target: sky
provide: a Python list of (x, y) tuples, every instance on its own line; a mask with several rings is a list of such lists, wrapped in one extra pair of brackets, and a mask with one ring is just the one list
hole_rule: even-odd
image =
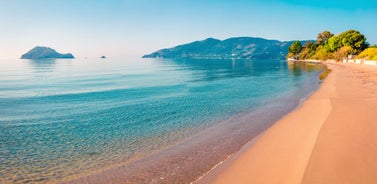
[(18, 58), (35, 46), (47, 46), (53, 48), (62, 53), (71, 53), (78, 58), (107, 56), (114, 57), (141, 56), (157, 50), (211, 37), (223, 40), (232, 37), (246, 36), (273, 39), (282, 41), (315, 39), (319, 32), (327, 30), (335, 34), (351, 29), (358, 30), (367, 37), (367, 41), (372, 44), (377, 44), (377, 0), (371, 0), (232, 0), (0, 0), (0, 59)]

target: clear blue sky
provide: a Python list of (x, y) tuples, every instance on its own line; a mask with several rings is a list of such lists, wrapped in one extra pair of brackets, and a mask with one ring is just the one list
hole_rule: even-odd
[(356, 1), (346, 0), (250, 0), (113, 0), (0, 0), (0, 58), (18, 58), (33, 47), (39, 45), (52, 47), (61, 52), (71, 52), (78, 57), (98, 57), (103, 54), (109, 57), (140, 56), (156, 50), (210, 37), (221, 39), (238, 36), (251, 36), (282, 40), (315, 39), (318, 33), (327, 30), (337, 34), (348, 29), (357, 29), (367, 37), (369, 43), (377, 44), (377, 0), (360, 0)]

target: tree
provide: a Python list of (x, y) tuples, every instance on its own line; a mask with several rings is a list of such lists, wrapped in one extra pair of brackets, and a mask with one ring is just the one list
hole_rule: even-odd
[[(340, 60), (349, 54), (358, 54), (370, 46), (366, 41), (366, 37), (357, 30), (348, 30), (338, 35), (334, 35), (328, 31), (324, 31), (318, 34), (317, 38), (316, 43), (309, 42), (305, 43), (303, 48), (300, 41), (296, 41), (291, 44), (289, 48), (288, 58), (313, 59), (325, 60), (328, 59), (335, 59)], [(375, 58), (374, 56), (368, 58)]]
[(305, 48), (309, 48), (311, 50), (315, 50), (318, 46), (318, 44), (314, 43), (311, 41), (307, 41), (304, 45)]
[(344, 46), (342, 47), (335, 52), (333, 54), (333, 58), (338, 61), (340, 61), (345, 58), (350, 54), (352, 53), (352, 48), (349, 46)]
[(305, 43), (300, 54), (300, 58), (301, 60), (310, 59), (312, 58), (316, 51), (316, 49), (318, 45), (310, 41), (309, 41)]
[(326, 50), (326, 51), (331, 53), (337, 51), (341, 46), (341, 44), (340, 44), (338, 36), (332, 36), (332, 37), (328, 39), (326, 45), (325, 43), (324, 47)]
[(289, 48), (289, 52), (290, 52), (296, 55), (299, 54), (302, 48), (301, 42), (298, 40), (294, 42), (293, 42)]
[(333, 34), (328, 31), (323, 31), (323, 32), (318, 34), (316, 42), (317, 44), (322, 45), (326, 44), (328, 39), (332, 37), (333, 36), (334, 36)]
[(295, 58), (296, 56), (296, 55), (290, 52), (289, 52), (286, 57), (287, 59), (291, 58)]
[(328, 52), (327, 51), (324, 46), (320, 45), (316, 50), (316, 51), (313, 57), (312, 57), (313, 59), (324, 60), (331, 59), (331, 54)]
[(339, 45), (342, 47), (343, 46), (349, 46), (352, 48), (352, 52), (355, 54), (357, 54), (359, 53), (368, 47), (368, 45), (366, 42), (366, 37), (358, 31), (354, 30), (349, 30), (342, 33), (338, 36), (339, 41)]

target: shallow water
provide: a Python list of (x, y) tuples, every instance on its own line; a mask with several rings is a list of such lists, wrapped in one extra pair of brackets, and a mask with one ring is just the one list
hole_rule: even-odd
[[(104, 60), (76, 59), (72, 60), (47, 60), (43, 61), (23, 60), (0, 60), (0, 181), (12, 183), (43, 182), (54, 182), (98, 172), (98, 168), (111, 168), (121, 162), (125, 173), (132, 168), (138, 177), (133, 182), (150, 182), (159, 169), (165, 172), (171, 166), (178, 163), (191, 155), (195, 155), (194, 150), (209, 149), (200, 153), (182, 173), (202, 164), (191, 177), (183, 176), (173, 178), (186, 178), (188, 182), (222, 159), (269, 126), (277, 119), (297, 106), (301, 100), (318, 88), (318, 75), (322, 67), (318, 65), (288, 63), (284, 61), (216, 60), (162, 59), (109, 59)], [(146, 172), (145, 165), (160, 163)], [(225, 139), (234, 141), (218, 141), (219, 134)], [(207, 164), (203, 161), (206, 156), (210, 158)], [(171, 158), (175, 155), (174, 160), (167, 160), (167, 155)], [(213, 156), (214, 152), (218, 152), (219, 157)], [(180, 181), (172, 179), (170, 183)], [(180, 169), (169, 169), (175, 171)]]

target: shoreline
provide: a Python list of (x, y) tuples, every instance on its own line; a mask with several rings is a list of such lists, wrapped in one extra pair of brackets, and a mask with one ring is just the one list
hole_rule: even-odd
[[(377, 174), (373, 171), (377, 170), (377, 158), (373, 157), (377, 152), (377, 148), (360, 146), (363, 145), (376, 146), (377, 134), (377, 125), (372, 124), (377, 118), (373, 110), (377, 110), (377, 92), (372, 93), (377, 89), (377, 68), (372, 66), (349, 64), (334, 64), (328, 63), (329, 68), (333, 70), (317, 91), (302, 103), (301, 107), (283, 117), (261, 135), (255, 142), (251, 141), (238, 152), (225, 161), (195, 183), (306, 183), (369, 183), (377, 180)], [(347, 122), (348, 127), (340, 123)], [(354, 133), (354, 126), (359, 132)], [(355, 147), (359, 149), (350, 149)]]
[[(225, 92), (220, 94), (222, 99), (252, 98), (261, 97), (261, 100), (254, 100), (236, 103), (232, 106), (244, 108), (232, 108), (228, 100), (223, 104), (229, 114), (220, 114), (215, 120), (202, 123), (198, 121), (198, 126), (189, 127), (189, 118), (181, 120), (188, 126), (180, 126), (181, 121), (174, 120), (177, 128), (169, 134), (155, 134), (160, 136), (154, 136), (136, 139), (132, 138), (133, 132), (125, 133), (125, 129), (120, 128), (112, 132), (111, 127), (124, 127), (122, 123), (112, 122), (111, 115), (115, 115), (121, 112), (117, 107), (124, 106), (116, 101), (105, 105), (114, 108), (100, 112), (101, 120), (111, 120), (107, 123), (92, 124), (89, 128), (81, 128), (81, 122), (73, 123), (79, 125), (71, 131), (57, 123), (51, 124), (53, 128), (57, 124), (53, 132), (61, 132), (55, 135), (71, 139), (69, 144), (56, 144), (47, 136), (42, 136), (44, 144), (40, 146), (48, 145), (50, 149), (44, 149), (43, 155), (53, 155), (56, 159), (50, 159), (42, 156), (37, 152), (31, 156), (24, 155), (16, 151), (14, 157), (36, 160), (29, 164), (21, 164), (21, 159), (14, 159), (10, 168), (15, 170), (6, 170), (5, 177), (0, 177), (1, 181), (16, 183), (30, 182), (83, 183), (100, 183), (111, 182), (144, 183), (157, 182), (176, 183), (180, 182), (189, 183), (197, 179), (221, 161), (240, 150), (242, 146), (258, 135), (286, 114), (293, 110), (310, 94), (319, 88), (318, 77), (321, 67), (301, 63), (289, 64), (285, 62), (268, 61), (275, 67), (266, 62), (257, 62), (241, 61), (241, 63), (228, 62), (226, 66), (220, 63), (221, 76), (226, 75), (225, 80), (218, 83), (236, 87), (236, 92), (230, 88), (222, 88)], [(96, 108), (89, 112), (77, 104), (74, 108), (76, 113), (70, 118), (84, 119), (83, 124), (98, 117), (88, 118), (87, 114), (97, 113)], [(31, 140), (39, 136), (32, 136), (23, 142), (30, 146), (24, 147), (43, 150)], [(196, 93), (201, 91), (205, 85), (204, 81), (199, 80), (200, 85), (188, 86)], [(204, 116), (213, 113), (212, 108), (203, 107)], [(252, 86), (256, 81), (261, 81), (261, 85), (272, 83), (271, 87), (261, 86)], [(105, 92), (103, 96), (113, 100), (113, 91)], [(26, 65), (24, 69), (28, 71), (34, 67), (33, 63), (21, 63)], [(34, 114), (42, 118), (44, 108), (34, 108), (39, 110)], [(167, 112), (179, 112), (184, 110), (173, 106)], [(175, 119), (176, 115), (169, 113), (163, 113), (167, 119)], [(54, 122), (66, 121), (66, 116), (60, 118), (52, 117)], [(26, 170), (32, 166), (38, 168), (40, 163), (46, 169)], [(206, 90), (202, 91), (211, 96), (218, 96)], [(223, 73), (223, 67), (228, 68), (229, 74)], [(212, 79), (208, 79), (210, 86), (218, 86), (213, 84)], [(207, 78), (201, 71), (197, 76)], [(128, 135), (135, 141), (127, 142)], [(10, 101), (18, 102), (18, 99), (12, 97)], [(284, 79), (279, 83), (273, 83), (278, 79)], [(79, 139), (80, 135), (84, 135), (87, 139)], [(82, 106), (92, 108), (90, 103)], [(120, 120), (128, 116), (121, 114)], [(75, 96), (68, 95), (71, 99), (76, 99)], [(11, 174), (18, 173), (25, 171), (22, 175)], [(89, 100), (94, 96), (88, 93)], [(81, 130), (93, 130), (91, 133)], [(39, 124), (34, 125), (39, 131)], [(67, 143), (63, 138), (61, 143)], [(64, 150), (55, 153), (54, 150)], [(51, 99), (55, 99), (55, 96), (51, 95)], [(43, 132), (50, 136), (50, 132)], [(27, 148), (24, 152), (31, 152)], [(26, 95), (25, 99), (32, 98)], [(136, 127), (143, 128), (142, 124)], [(233, 64), (230, 69), (228, 64)], [(58, 94), (57, 99), (62, 99)], [(102, 109), (100, 104), (97, 109)], [(12, 140), (18, 140), (11, 136)], [(243, 87), (238, 89), (237, 85)], [(40, 107), (42, 103), (35, 106)], [(5, 161), (10, 162), (11, 158)], [(62, 94), (66, 94), (63, 89)], [(23, 119), (28, 119), (26, 115)]]
[[(113, 165), (114, 167), (103, 168), (97, 172), (88, 173), (87, 175), (75, 177), (62, 182), (67, 183), (117, 183), (121, 182), (126, 183), (161, 183), (174, 183), (178, 182), (188, 183), (192, 183), (199, 180), (204, 175), (215, 168), (223, 162), (239, 152), (245, 144), (249, 144), (250, 140), (254, 140), (269, 127), (288, 113), (298, 108), (302, 102), (318, 89), (318, 82), (311, 87), (305, 89), (306, 95), (301, 98), (297, 98), (297, 96), (289, 96), (282, 98), (278, 98), (280, 101), (276, 103), (275, 99), (269, 99), (262, 107), (243, 111), (239, 114), (223, 121), (219, 124), (189, 139), (155, 154), (150, 155), (130, 163)], [(250, 124), (251, 120), (255, 122)]]
[[(241, 148), (251, 140), (256, 138), (276, 121), (286, 114), (297, 108), (296, 102), (286, 98), (282, 103), (284, 106), (269, 103), (263, 108), (242, 112), (223, 121), (217, 125), (197, 134), (192, 137), (177, 144), (147, 156), (134, 161), (116, 164), (100, 169), (96, 171), (76, 176), (59, 181), (59, 183), (152, 183), (175, 183), (179, 181), (185, 183), (192, 183), (197, 180), (214, 167), (238, 152)], [(265, 116), (266, 108), (274, 111), (274, 116)], [(256, 118), (259, 120), (256, 124), (248, 125), (249, 120)], [(281, 109), (285, 107), (290, 106), (286, 109)]]

